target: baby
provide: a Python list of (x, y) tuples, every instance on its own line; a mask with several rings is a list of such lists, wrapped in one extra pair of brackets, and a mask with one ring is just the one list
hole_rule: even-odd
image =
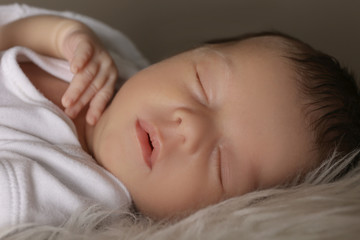
[[(20, 63), (21, 68), (34, 86), (48, 99), (72, 118), (82, 150), (95, 158), (96, 162), (118, 179), (128, 190), (136, 209), (150, 217), (158, 219), (188, 214), (203, 207), (256, 190), (269, 188), (303, 177), (336, 149), (342, 156), (358, 146), (359, 138), (359, 98), (353, 77), (332, 58), (291, 37), (275, 33), (266, 33), (213, 43), (182, 53), (153, 65), (133, 76), (113, 95), (117, 73), (114, 63), (93, 32), (84, 25), (74, 20), (51, 16), (36, 16), (16, 21), (0, 28), (0, 49), (4, 50), (17, 45), (24, 46), (45, 55), (68, 60), (74, 77), (69, 84), (39, 68), (36, 63)], [(101, 187), (94, 185), (94, 189)]]

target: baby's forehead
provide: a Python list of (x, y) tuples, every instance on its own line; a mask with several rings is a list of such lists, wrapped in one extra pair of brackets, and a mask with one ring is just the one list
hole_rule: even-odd
[(289, 58), (285, 58), (290, 54), (288, 54), (289, 44), (286, 43), (286, 39), (276, 36), (262, 36), (260, 37), (254, 37), (233, 41), (221, 43), (205, 45), (197, 49), (195, 49), (195, 53), (200, 56), (212, 57), (217, 56), (228, 62), (231, 62), (231, 60), (244, 59), (256, 59), (253, 64), (257, 64), (256, 61), (274, 61), (290, 63)]
[(296, 40), (291, 37), (281, 33), (271, 32), (259, 32), (261, 33), (247, 34), (242, 35), (235, 37), (224, 39), (209, 41), (207, 45), (218, 46), (231, 46), (235, 47), (241, 45), (249, 46), (255, 45), (259, 47), (264, 47), (269, 49), (278, 50), (283, 50), (284, 47), (293, 45)]
[(253, 37), (240, 40), (237, 41), (232, 43), (227, 43), (219, 45), (219, 47), (227, 47), (233, 50), (235, 50), (240, 49), (244, 51), (246, 50), (256, 53), (254, 52), (261, 53), (268, 53), (266, 52), (274, 53), (278, 54), (283, 52), (286, 51), (286, 46), (288, 46), (287, 42), (284, 38), (277, 36), (261, 36), (257, 37)]

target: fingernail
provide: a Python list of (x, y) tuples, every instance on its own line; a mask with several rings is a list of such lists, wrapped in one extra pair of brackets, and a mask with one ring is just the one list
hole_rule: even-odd
[(65, 109), (65, 113), (71, 118), (74, 118), (75, 116), (75, 112), (73, 110)]
[(78, 67), (74, 65), (72, 65), (71, 67), (71, 71), (74, 75), (75, 74), (78, 72)]
[(66, 97), (67, 98), (64, 98), (62, 99), (63, 105), (65, 108), (69, 107), (71, 105), (72, 101), (72, 100)]
[(92, 126), (95, 124), (96, 120), (94, 116), (87, 116), (87, 122)]

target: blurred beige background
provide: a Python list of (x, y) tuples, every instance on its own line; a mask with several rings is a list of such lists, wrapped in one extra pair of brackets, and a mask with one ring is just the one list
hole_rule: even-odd
[(295, 36), (309, 43), (319, 49), (333, 55), (356, 72), (360, 77), (360, 63), (359, 59), (360, 51), (360, 1), (356, 0), (171, 0), (56, 0), (28, 0), (24, 1), (0, 0), (1, 5), (17, 2), (57, 10), (66, 10), (73, 11), (96, 18), (122, 31), (129, 36), (148, 59), (153, 62), (160, 60), (165, 57), (193, 46), (200, 42), (211, 39), (232, 36), (247, 32), (266, 30), (279, 30)]

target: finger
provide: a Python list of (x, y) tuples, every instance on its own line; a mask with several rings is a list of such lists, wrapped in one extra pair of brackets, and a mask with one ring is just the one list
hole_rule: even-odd
[(92, 100), (91, 100), (89, 109), (86, 117), (87, 121), (90, 125), (94, 125), (100, 117), (102, 113), (106, 107), (107, 103), (109, 102), (113, 95), (116, 81), (118, 75), (117, 70), (109, 56), (105, 54), (103, 58), (101, 68), (99, 71), (99, 75), (103, 74), (106, 78), (104, 82), (104, 85), (99, 92), (98, 91)]
[(86, 121), (91, 125), (95, 125), (95, 124), (98, 120), (105, 109), (107, 105), (111, 99), (114, 93), (114, 87), (116, 79), (116, 75), (112, 74), (114, 75), (109, 76), (109, 78), (104, 86), (94, 97), (91, 101), (90, 104), (88, 112), (86, 116)]
[[(92, 67), (96, 65), (84, 68), (84, 72), (79, 73), (79, 75), (74, 82), (72, 87), (70, 86), (67, 94), (71, 94), (71, 91), (76, 91), (73, 96), (80, 97), (86, 91), (90, 91), (90, 95), (85, 94), (84, 96), (92, 96), (101, 89), (111, 74), (117, 73), (116, 68), (113, 66), (111, 58), (105, 52), (101, 52), (97, 57), (99, 64), (98, 68)], [(78, 99), (72, 99), (73, 102)], [(97, 76), (93, 76), (95, 72)]]
[(89, 86), (90, 84), (97, 75), (98, 73), (98, 66), (96, 63), (90, 62), (87, 67), (77, 74), (74, 77), (68, 88), (65, 92), (62, 98), (62, 103), (65, 108), (67, 108), (74, 104), (83, 93)]
[(92, 98), (87, 96), (83, 96), (77, 100), (74, 104), (69, 107), (65, 108), (65, 113), (71, 118), (76, 118), (79, 113), (89, 101), (88, 99)]
[(68, 106), (68, 111), (65, 111), (69, 116), (73, 118), (77, 116), (77, 115), (86, 104), (89, 103), (92, 98), (98, 93), (105, 83), (106, 79), (107, 78), (103, 75), (98, 75), (85, 90), (81, 95), (74, 103), (74, 104), (69, 107)]
[(83, 40), (84, 41), (79, 42), (75, 51), (72, 60), (71, 58), (70, 69), (73, 74), (78, 73), (79, 70), (83, 69), (88, 62), (91, 58), (93, 56), (94, 52), (93, 46), (87, 41)]

